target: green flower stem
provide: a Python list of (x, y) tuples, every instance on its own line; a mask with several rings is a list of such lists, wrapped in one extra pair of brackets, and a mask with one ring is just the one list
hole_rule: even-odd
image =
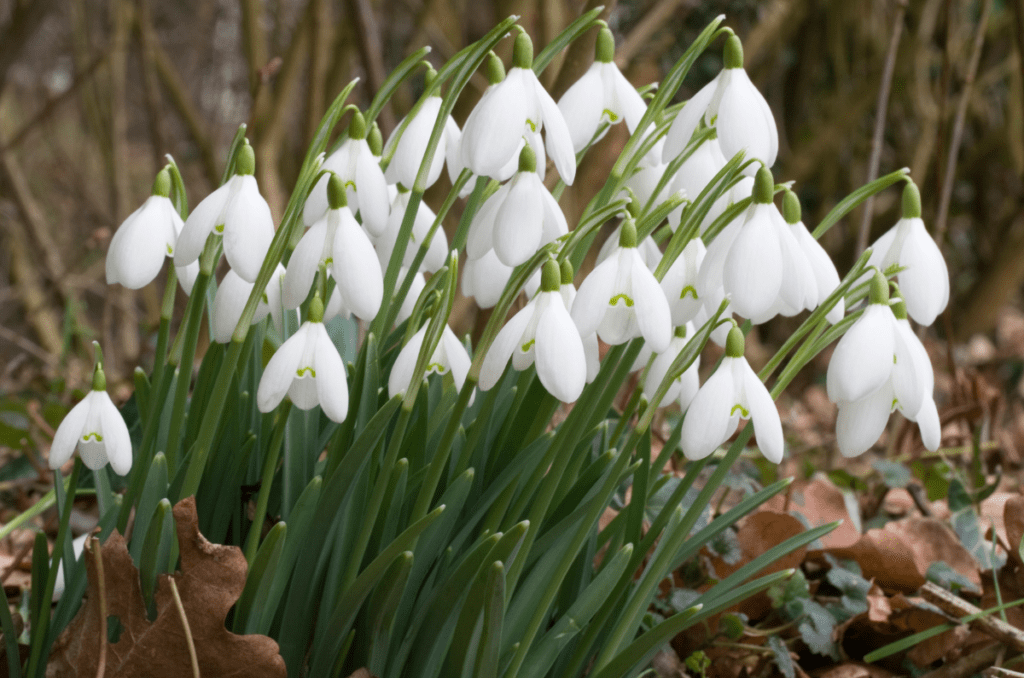
[[(51, 555), (51, 562), (44, 590), (41, 595), (40, 618), (31, 620), (32, 624), (30, 656), (25, 676), (41, 676), (45, 669), (45, 656), (50, 650), (44, 646), (49, 632), (51, 606), (58, 568), (62, 560), (70, 526), (70, 516), (83, 463), (77, 453), (67, 486), (67, 491), (62, 503), (58, 492), (58, 509), (60, 516), (58, 531)], [(70, 578), (72, 573), (68, 570), (64, 576)]]
[[(477, 177), (473, 190), (468, 198), (451, 244), (452, 249), (461, 250), (465, 248), (470, 227), (473, 219), (487, 197), (491, 194), (488, 189), (492, 182), (497, 190), (497, 183), (485, 177)], [(466, 172), (470, 170), (462, 170)]]
[(165, 288), (161, 306), (161, 313), (156, 348), (154, 356), (154, 367), (151, 380), (154, 385), (159, 382), (164, 371), (170, 330), (170, 325), (173, 315), (177, 284), (177, 272), (172, 263), (168, 268), (165, 284)]
[[(638, 386), (634, 388), (626, 405), (621, 414), (609, 440), (609, 446), (614, 446), (621, 436), (636, 410), (639, 404), (642, 393), (643, 376), (638, 381)], [(651, 361), (649, 361), (644, 371), (648, 369)], [(652, 361), (654, 357), (652, 354)]]
[(851, 211), (870, 197), (899, 182), (908, 180), (910, 172), (909, 168), (902, 168), (861, 187), (839, 202), (826, 216), (813, 231), (812, 236), (817, 240), (834, 225)]
[(368, 331), (373, 333), (377, 336), (385, 336), (389, 327), (386, 323), (393, 315), (390, 308), (394, 301), (396, 283), (405, 254), (406, 249), (411, 239), (412, 230), (423, 195), (423, 191), (414, 188), (410, 193), (410, 197), (389, 263), (386, 269), (383, 280), (383, 297), (380, 309), (372, 322)]
[(413, 410), (402, 407), (384, 458), (369, 498), (363, 509), (360, 521), (362, 526), (356, 541), (347, 557), (348, 561), (340, 590), (342, 595), (350, 589), (356, 580), (380, 510), (394, 466), (397, 460)]
[[(389, 74), (375, 95), (364, 116), (368, 128), (373, 124), (380, 112), (401, 85), (405, 81), (421, 69), (424, 65), (424, 59), (431, 52), (431, 47), (425, 46), (407, 57)], [(408, 121), (413, 117), (411, 113), (407, 117)]]
[(271, 487), (273, 482), (290, 412), (292, 408), (291, 400), (286, 400), (278, 410), (273, 435), (265, 457), (261, 475), (261, 482), (254, 515), (247, 540), (245, 551), (246, 560), (251, 568), (257, 552), (263, 524), (270, 496)]

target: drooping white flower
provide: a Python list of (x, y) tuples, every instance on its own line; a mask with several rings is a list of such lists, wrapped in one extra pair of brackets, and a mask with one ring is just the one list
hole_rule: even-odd
[(474, 298), (478, 307), (484, 309), (493, 307), (497, 303), (513, 272), (513, 267), (507, 266), (499, 260), (493, 249), (489, 249), (483, 256), (477, 259), (468, 259), (463, 266), (462, 279), (462, 292), (464, 296)]
[(484, 359), (481, 369), (479, 383), (481, 390), (489, 390), (499, 381), (510, 358), (515, 369), (521, 371), (536, 363), (537, 375), (546, 390), (562, 402), (573, 402), (579, 398), (586, 382), (587, 364), (583, 343), (570, 315), (561, 292), (561, 274), (559, 264), (552, 259), (544, 264), (541, 291), (521, 310), (513, 316), (498, 334)]
[(124, 477), (129, 473), (133, 461), (131, 440), (126, 423), (106, 391), (106, 383), (102, 363), (98, 362), (93, 376), (92, 389), (82, 400), (69, 411), (56, 430), (49, 453), (49, 468), (57, 469), (70, 459), (76, 449), (86, 467), (97, 471), (109, 462), (114, 472)]
[(944, 259), (938, 246), (928, 233), (921, 216), (921, 202), (919, 190), (913, 182), (908, 182), (904, 188), (902, 205), (903, 217), (872, 245), (872, 255), (868, 263), (884, 270), (895, 265), (903, 269), (896, 276), (910, 317), (921, 325), (930, 326), (947, 305), (949, 298), (949, 273)]
[(742, 45), (737, 37), (729, 36), (724, 49), (724, 68), (717, 76), (690, 99), (676, 117), (668, 133), (665, 147), (666, 161), (681, 154), (702, 119), (709, 127), (715, 127), (724, 157), (730, 158), (740, 151), (744, 151), (747, 158), (758, 158), (768, 167), (774, 165), (778, 149), (778, 133), (775, 121), (767, 102), (750, 80), (743, 66)]
[(687, 459), (698, 460), (708, 456), (731, 436), (741, 419), (748, 419), (752, 421), (759, 448), (767, 460), (778, 463), (782, 460), (784, 441), (780, 417), (770, 394), (744, 357), (744, 339), (741, 331), (733, 326), (727, 341), (726, 355), (715, 372), (699, 390), (691, 403), (684, 419), (681, 431), (681, 447)]
[(196, 280), (198, 276), (200, 268), (198, 260), (197, 260), (185, 266), (175, 266), (178, 279), (180, 285), (185, 294), (190, 296)]
[[(386, 271), (399, 236), (402, 222), (412, 194), (408, 191), (399, 191), (392, 205), (386, 228), (374, 242), (381, 269)], [(411, 266), (421, 244), (428, 234), (436, 218), (435, 213), (421, 199), (415, 216), (409, 242), (407, 244), (402, 262), (403, 267)], [(431, 238), (426, 255), (419, 270), (434, 273), (443, 266), (448, 255), (447, 240), (444, 229), (439, 227)]]
[[(229, 270), (217, 290), (212, 309), (213, 329), (214, 340), (220, 343), (229, 343), (255, 284), (245, 281), (232, 270)], [(253, 326), (268, 315), (272, 317), (273, 322), (279, 333), (283, 331), (282, 285), (286, 274), (285, 268), (279, 263), (258, 303), (252, 322)]]
[(836, 432), (838, 447), (844, 456), (851, 457), (863, 453), (875, 443), (884, 430), (891, 411), (899, 409), (906, 418), (918, 424), (925, 447), (932, 451), (937, 449), (941, 440), (940, 424), (933, 396), (934, 376), (930, 360), (924, 347), (913, 331), (906, 317), (906, 308), (901, 298), (891, 307), (895, 318), (893, 337), (893, 357), (889, 376), (876, 390), (855, 401), (839, 401)]
[(155, 279), (162, 267), (165, 257), (173, 257), (176, 243), (183, 223), (170, 199), (170, 177), (168, 169), (164, 168), (157, 174), (151, 196), (121, 224), (111, 240), (106, 257), (106, 276), (108, 284), (119, 283), (129, 289), (140, 289)]
[(342, 180), (335, 174), (331, 174), (328, 186), (330, 209), (305, 233), (295, 249), (289, 262), (289, 271), (285, 278), (283, 300), (285, 308), (296, 308), (305, 300), (321, 265), (329, 266), (345, 309), (364, 320), (370, 320), (378, 313), (383, 297), (383, 275), (376, 251), (345, 202), (346, 194)]
[(467, 254), (470, 259), (481, 259), (491, 248), (503, 264), (513, 267), (525, 262), (541, 247), (568, 233), (568, 225), (561, 209), (536, 172), (536, 157), (531, 147), (524, 146), (519, 157), (519, 170), (510, 181), (488, 198), (474, 217), (467, 240)]
[(641, 335), (656, 353), (666, 350), (672, 335), (671, 316), (667, 300), (657, 281), (642, 260), (636, 246), (636, 229), (631, 218), (627, 218), (621, 232), (619, 248), (593, 270), (583, 282), (570, 312), (582, 338), (596, 331), (601, 339), (611, 345), (620, 344)]
[(777, 315), (792, 316), (804, 310), (812, 310), (818, 306), (818, 284), (813, 267), (793, 231), (773, 204), (768, 211), (769, 216), (778, 240), (781, 257), (782, 277), (778, 295), (772, 305), (760, 316), (751, 318), (752, 324), (760, 324), (769, 320)]
[[(596, 377), (600, 368), (600, 358), (598, 338), (596, 332), (581, 336), (586, 360), (586, 382), (591, 383)], [(574, 283), (574, 270), (569, 260), (564, 259), (560, 262), (561, 274), (561, 285), (559, 289), (566, 308), (570, 311), (570, 315), (578, 293)], [(538, 282), (532, 293), (527, 289), (528, 296), (532, 296), (539, 288), (540, 280), (538, 275)]]
[[(682, 191), (691, 201), (696, 201), (717, 173), (726, 165), (727, 161), (722, 152), (717, 136), (712, 136), (699, 145), (693, 152), (680, 166), (669, 185), (669, 190), (676, 192)], [(736, 200), (734, 191), (726, 191), (714, 202), (701, 224), (700, 231), (702, 232)], [(681, 206), (669, 213), (668, 220), (673, 230), (678, 228), (681, 218), (683, 207)], [(741, 198), (750, 195), (749, 188)]]
[[(677, 327), (668, 348), (656, 356), (649, 369), (643, 384), (643, 394), (650, 403), (658, 388), (667, 375), (672, 364), (695, 333), (693, 325), (689, 322)], [(700, 359), (699, 353), (692, 364), (671, 383), (661, 403), (662, 407), (677, 399), (683, 412), (689, 407), (699, 388), (699, 371)], [(644, 367), (652, 355), (652, 351), (645, 344), (637, 360)]]
[(478, 175), (495, 177), (517, 155), (524, 132), (528, 130), (534, 132), (545, 131), (547, 151), (564, 183), (571, 185), (575, 177), (576, 165), (571, 135), (565, 121), (555, 102), (540, 83), (532, 69), (533, 49), (529, 36), (522, 31), (516, 38), (513, 54), (513, 66), (503, 80), (495, 79), (501, 73), (489, 63), (492, 86), (486, 91), (467, 119), (463, 131), (461, 146), (462, 165)]
[[(380, 159), (373, 152), (367, 138), (367, 128), (363, 115), (356, 110), (350, 123), (347, 137), (335, 152), (326, 158), (322, 166), (322, 170), (329, 170), (339, 176), (346, 188), (347, 202), (353, 214), (358, 213), (366, 230), (372, 235), (380, 235), (387, 225), (390, 205), (386, 180), (379, 163)], [(306, 225), (310, 226), (319, 220), (329, 209), (327, 191), (328, 175), (320, 178), (311, 191), (304, 206), (303, 217)]]
[(287, 394), (295, 406), (303, 410), (308, 410), (319, 404), (325, 415), (333, 421), (340, 423), (347, 417), (348, 395), (345, 367), (336, 347), (330, 338), (323, 324), (323, 304), (318, 295), (311, 301), (308, 318), (296, 332), (277, 349), (265, 368), (257, 390), (257, 405), (260, 412), (267, 413), (276, 408)]
[(696, 236), (686, 246), (666, 272), (660, 284), (668, 301), (672, 316), (672, 324), (677, 327), (684, 325), (695, 317), (702, 306), (702, 300), (698, 293), (697, 286), (698, 274), (707, 251), (701, 238)]
[(595, 61), (584, 75), (565, 92), (557, 105), (569, 128), (574, 150), (578, 153), (590, 143), (602, 121), (617, 124), (624, 119), (630, 132), (634, 132), (646, 110), (646, 105), (638, 92), (621, 73), (614, 61), (614, 39), (610, 30), (605, 26), (600, 29), (596, 42)]
[[(811, 234), (801, 220), (801, 211), (799, 201), (796, 195), (787, 189), (783, 201), (785, 219), (804, 255), (814, 278), (817, 295), (810, 308), (815, 308), (826, 300), (841, 283), (835, 265), (822, 246)], [(845, 302), (841, 297), (838, 302), (826, 315), (827, 321), (832, 324), (839, 322), (845, 315)]]
[(223, 236), (223, 250), (230, 266), (244, 280), (254, 283), (265, 258), (274, 235), (274, 223), (269, 206), (260, 193), (254, 175), (254, 155), (251, 147), (247, 144), (240, 149), (236, 162), (236, 174), (197, 205), (183, 225), (175, 248), (174, 263), (179, 268), (195, 262), (199, 258), (210, 232)]
[[(650, 234), (638, 244), (637, 249), (641, 259), (646, 267), (653, 272), (657, 267), (662, 257), (662, 252)], [(608, 258), (618, 247), (622, 225), (620, 224), (609, 236), (602, 245), (599, 251), (595, 262), (599, 264)]]
[[(431, 356), (423, 376), (425, 380), (430, 373), (444, 374), (451, 372), (457, 390), (461, 390), (471, 365), (471, 361), (465, 348), (448, 326), (446, 325), (437, 346)], [(405, 393), (410, 385), (425, 335), (428, 323), (424, 324), (412, 337), (399, 353), (389, 375), (388, 390), (390, 398)]]
[[(652, 147), (637, 163), (637, 171), (624, 180), (624, 186), (630, 189), (640, 205), (645, 206), (651, 199), (658, 185), (668, 168), (668, 163), (662, 161), (664, 141), (662, 136)], [(654, 203), (656, 205), (664, 201), (672, 191), (672, 182), (668, 181), (659, 193)]]
[(894, 364), (896, 320), (889, 303), (888, 283), (883, 275), (876, 269), (871, 279), (868, 306), (839, 341), (830, 360), (826, 377), (827, 394), (830, 400), (837, 403), (859, 401), (877, 390), (890, 378)]
[[(389, 184), (400, 184), (411, 189), (426, 151), (431, 133), (439, 115), (442, 103), (442, 99), (438, 91), (427, 99), (409, 122), (401, 137), (394, 135), (390, 138), (385, 148), (385, 155), (390, 155), (391, 160), (384, 175)], [(440, 175), (442, 166), (447, 159), (450, 174), (453, 181), (458, 175), (453, 171), (458, 153), (461, 132), (450, 115), (445, 120), (444, 129), (429, 168), (424, 189), (428, 188), (434, 184)], [(426, 87), (430, 86), (436, 76), (436, 72), (431, 67), (426, 74)], [(400, 129), (405, 119), (395, 128)]]

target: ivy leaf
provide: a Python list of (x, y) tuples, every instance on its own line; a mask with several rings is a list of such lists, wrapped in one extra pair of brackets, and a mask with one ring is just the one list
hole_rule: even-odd
[(955, 570), (948, 564), (942, 561), (937, 561), (930, 565), (926, 574), (926, 579), (955, 593), (961, 589), (965, 589), (973, 592), (977, 592), (977, 587), (966, 577)]
[(768, 646), (772, 651), (775, 662), (781, 673), (787, 678), (795, 678), (795, 668), (787, 647), (778, 636), (772, 635), (768, 641)]
[(824, 606), (810, 599), (804, 605), (805, 618), (798, 624), (798, 629), (804, 642), (813, 653), (838, 660), (839, 657), (836, 646), (832, 639), (833, 633), (837, 623), (836, 618)]
[(871, 587), (870, 582), (863, 578), (859, 572), (854, 572), (844, 567), (832, 567), (826, 576), (827, 581), (842, 592), (840, 603), (842, 610), (851, 616), (868, 611), (867, 594)]
[(905, 488), (912, 479), (912, 475), (909, 469), (903, 465), (896, 462), (885, 460), (878, 460), (873, 463), (873, 468), (881, 474), (883, 481), (888, 488)]

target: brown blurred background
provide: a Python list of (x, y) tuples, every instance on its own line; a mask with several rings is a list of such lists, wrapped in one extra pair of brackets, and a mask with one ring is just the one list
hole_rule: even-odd
[[(562, 0), (479, 2), (459, 0), (0, 0), (0, 393), (13, 394), (49, 389), (59, 376), (74, 384), (91, 357), (87, 341), (99, 337), (106, 349), (111, 380), (126, 384), (136, 364), (148, 368), (163, 281), (136, 292), (104, 284), (104, 254), (114, 229), (144, 200), (165, 153), (172, 153), (184, 172), (192, 206), (218, 183), (226, 146), (242, 121), (257, 152), (257, 179), (279, 218), (313, 129), (335, 94), (354, 76), (362, 78), (354, 96), (364, 108), (386, 74), (408, 53), (430, 44), (435, 67), (509, 14), (518, 14), (540, 48), (592, 3)], [(811, 227), (842, 197), (868, 180), (874, 155), (879, 175), (908, 165), (922, 190), (926, 222), (942, 244), (952, 275), (953, 300), (933, 332), (962, 342), (977, 333), (990, 333), (1017, 298), (1024, 273), (1024, 185), (1024, 93), (1021, 58), (1024, 0), (764, 0), (605, 0), (605, 14), (617, 37), (619, 64), (637, 86), (657, 81), (708, 22), (721, 12), (744, 42), (747, 68), (774, 111), (781, 135), (776, 178), (794, 181)], [(619, 128), (591, 156), (563, 201), (570, 223), (598, 185), (624, 139)], [(556, 100), (590, 63), (593, 31), (543, 75)], [(853, 261), (864, 212), (859, 209), (828, 234), (824, 241), (842, 271)], [(897, 220), (898, 193), (892, 190), (875, 199), (867, 224), (874, 239)], [(401, 89), (379, 119), (386, 137), (419, 93), (419, 77)], [(686, 98), (719, 71), (720, 43), (698, 61), (678, 96)], [(460, 124), (486, 82), (479, 74), (455, 109)], [(985, 356), (1009, 360), (1019, 379), (1022, 353), (1010, 356), (1003, 341)], [(880, 93), (887, 92), (883, 126), (875, 140)], [(436, 206), (448, 186), (439, 186), (427, 198)]]

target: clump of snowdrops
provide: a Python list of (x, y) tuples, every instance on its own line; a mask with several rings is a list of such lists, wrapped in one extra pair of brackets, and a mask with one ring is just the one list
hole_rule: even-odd
[[(131, 526), (129, 548), (144, 577), (174, 570), (176, 549), (146, 550), (175, 538), (165, 505), (195, 494), (201, 530), (212, 541), (240, 545), (249, 563), (245, 611), (228, 618), (237, 633), (265, 633), (278, 642), (290, 675), (343, 675), (364, 665), (376, 676), (635, 676), (668, 639), (792, 573), (758, 574), (772, 561), (828, 532), (830, 524), (785, 541), (706, 590), (689, 607), (654, 623), (647, 612), (662, 578), (787, 485), (785, 479), (749, 494), (727, 512), (711, 515), (707, 505), (741, 455), (759, 453), (774, 463), (786, 456), (786, 439), (774, 401), (811, 358), (838, 339), (828, 371), (828, 395), (838, 406), (837, 441), (843, 455), (858, 455), (876, 442), (894, 408), (917, 423), (929, 449), (940, 442), (931, 366), (909, 320), (928, 326), (948, 303), (948, 272), (920, 217), (920, 195), (904, 169), (884, 177), (846, 197), (813, 231), (803, 224), (797, 195), (771, 175), (779, 140), (771, 111), (744, 71), (741, 41), (716, 18), (657, 85), (635, 90), (615, 67), (613, 36), (594, 10), (537, 53), (513, 16), (434, 71), (421, 49), (392, 72), (366, 111), (346, 103), (354, 83), (339, 94), (318, 129), (280, 223), (276, 225), (254, 177), (256, 158), (241, 128), (230, 149), (222, 186), (192, 208), (173, 159), (154, 181), (153, 194), (116, 232), (107, 255), (107, 281), (138, 289), (157, 277), (169, 257), (154, 371), (136, 370), (133, 405), (119, 412), (107, 395), (100, 356), (90, 394), (66, 416), (53, 441), (49, 465), (59, 469), (77, 451), (71, 476), (54, 488), (62, 522), (41, 599), (51, 596), (58, 562), (68, 583), (54, 613), (44, 604), (32, 623), (29, 675), (40, 675), (49, 646), (80, 604), (86, 578), (70, 544), (68, 509), (80, 481), (95, 487), (100, 508), (99, 538)], [(866, 197), (903, 183), (903, 218), (841, 277), (817, 239)], [(610, 173), (575, 225), (568, 224), (557, 199), (610, 126), (624, 122), (631, 135)], [(560, 50), (591, 29), (598, 32), (594, 66), (556, 103), (536, 78)], [(803, 323), (758, 373), (744, 357), (744, 335), (751, 326), (802, 313)], [(475, 345), (453, 333), (447, 322), (460, 278), (463, 292), (494, 312)], [(672, 103), (694, 60), (713, 45), (724, 50), (724, 70), (687, 102)], [(422, 95), (386, 143), (374, 118), (405, 80), (423, 83)], [(483, 68), (491, 84), (460, 130), (449, 114), (472, 74)], [(651, 420), (663, 406), (684, 412), (659, 453), (652, 455)], [(660, 470), (679, 450), (690, 462), (666, 501), (646, 505), (669, 480)], [(587, 276), (577, 274), (601, 226), (619, 224)], [(422, 199), (445, 167), (454, 186), (435, 214)], [(722, 344), (725, 354), (703, 386), (696, 370), (708, 342)], [(450, 243), (441, 225), (458, 200), (465, 205)], [(631, 499), (604, 528), (598, 520), (629, 486)], [(173, 311), (178, 285), (190, 296), (175, 333)], [(491, 51), (504, 38), (515, 41), (508, 68)], [(197, 339), (205, 323), (215, 343), (197, 357)], [(638, 384), (621, 411), (612, 406), (626, 383)], [(230, 268), (219, 282), (214, 277), (223, 256)]]

